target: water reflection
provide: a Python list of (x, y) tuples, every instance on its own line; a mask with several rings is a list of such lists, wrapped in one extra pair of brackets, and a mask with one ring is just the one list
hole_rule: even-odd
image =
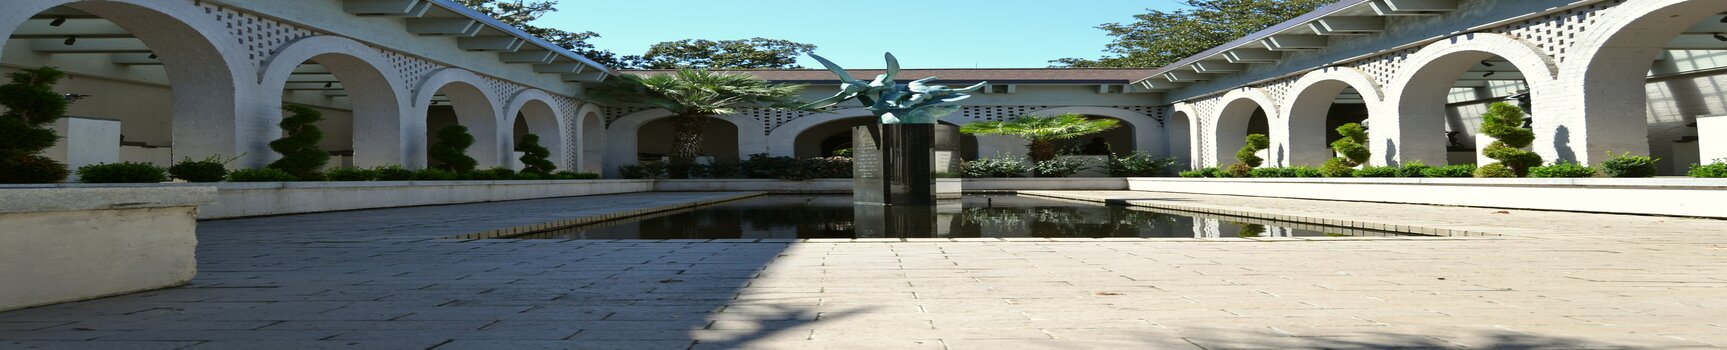
[(850, 196), (809, 196), (775, 195), (752, 198), (706, 207), (647, 216), (535, 234), (525, 238), (564, 239), (752, 239), (835, 238), (1010, 238), (1016, 237), (1075, 238), (1136, 237), (1157, 238), (1298, 237), (1329, 236), (1391, 236), (1395, 233), (1293, 224), (1282, 226), (1207, 215), (1155, 211), (1147, 209), (1006, 195), (968, 196), (930, 208), (911, 208), (854, 206)]

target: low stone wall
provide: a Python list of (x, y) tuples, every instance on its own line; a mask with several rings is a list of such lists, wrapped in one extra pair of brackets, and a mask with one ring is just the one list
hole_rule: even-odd
[(186, 283), (196, 275), (195, 253), (197, 242), (195, 231), (198, 206), (212, 203), (218, 191), (211, 187), (153, 187), (145, 188), (0, 188), (0, 287), (0, 311), (95, 298), (168, 287)]
[(200, 207), (199, 219), (214, 219), (367, 209), (534, 199), (653, 191), (653, 180), (553, 180), (517, 181), (383, 181), (361, 182), (276, 182), (188, 184), (184, 183), (142, 184), (77, 184), (0, 186), (0, 191), (9, 188), (57, 188), (78, 189), (101, 188), (158, 188), (215, 187), (217, 191), (215, 203)]
[(964, 191), (1005, 191), (1028, 190), (1128, 190), (1127, 178), (1093, 178), (1077, 177), (1075, 178), (1004, 178), (964, 179)]
[[(790, 181), (767, 179), (689, 179), (685, 180), (657, 180), (654, 190), (671, 192), (684, 191), (761, 191), (775, 193), (811, 193), (850, 194), (854, 183), (851, 179), (821, 179), (806, 181)], [(967, 191), (1057, 190), (1127, 190), (1126, 178), (1021, 178), (951, 179), (938, 179), (937, 188), (938, 193), (951, 193), (957, 189)]]
[(1202, 179), (1180, 178), (1135, 178), (1126, 180), (1131, 190), (1161, 192), (1377, 202), (1607, 213), (1727, 218), (1727, 180), (1671, 178), (1637, 179), (1432, 179), (1428, 178), (1340, 179)]

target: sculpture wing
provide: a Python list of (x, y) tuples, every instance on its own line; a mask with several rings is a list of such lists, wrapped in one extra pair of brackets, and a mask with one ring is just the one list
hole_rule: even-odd
[(909, 83), (908, 82), (908, 87), (911, 91), (916, 92), (926, 92), (930, 90), (930, 87), (926, 83), (934, 80), (940, 78), (932, 76), (932, 77), (921, 79), (915, 80)]
[(816, 60), (829, 70), (836, 74), (843, 81), (847, 82), (856, 81), (856, 79), (850, 75), (847, 71), (831, 61), (813, 53), (809, 55)]
[(984, 87), (989, 83), (986, 82), (981, 82), (974, 85), (961, 89), (952, 91), (956, 92), (960, 92), (960, 93), (977, 91)]
[(898, 73), (900, 69), (900, 65), (896, 58), (890, 53), (885, 53), (885, 59), (887, 64), (886, 73), (888, 80), (892, 80)]
[(812, 102), (799, 107), (799, 109), (816, 109), (825, 108), (843, 102), (849, 98), (847, 93), (842, 92), (842, 93), (836, 95), (828, 98)]

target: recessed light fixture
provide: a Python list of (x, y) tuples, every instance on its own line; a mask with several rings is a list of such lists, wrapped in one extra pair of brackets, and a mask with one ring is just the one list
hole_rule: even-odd
[(1482, 61), (1482, 63), (1481, 64), (1487, 67), (1494, 67), (1495, 65), (1489, 61)]
[(1493, 76), (1498, 72), (1494, 71), (1490, 71), (1483, 75), (1483, 77), (1489, 77)]
[(57, 27), (61, 26), (65, 24), (67, 20), (67, 18), (63, 17), (58, 17), (49, 23), (50, 26)]
[(76, 36), (69, 36), (63, 43), (64, 45), (69, 46), (75, 45), (77, 38)]
[(326, 82), (326, 84), (324, 84), (324, 88), (332, 88), (333, 86), (333, 82)]
[(152, 53), (147, 57), (150, 59), (157, 59), (159, 58), (157, 54)]
[(1716, 33), (1712, 35), (1716, 40), (1727, 42), (1727, 34), (1720, 33)]

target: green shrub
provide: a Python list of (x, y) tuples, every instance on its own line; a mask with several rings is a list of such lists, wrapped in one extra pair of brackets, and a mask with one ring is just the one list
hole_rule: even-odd
[(227, 180), (231, 182), (282, 182), (297, 181), (298, 178), (282, 170), (270, 168), (262, 168), (260, 169), (242, 169), (231, 171), (227, 174)]
[(474, 171), (466, 174), (468, 180), (483, 180), (487, 181), (504, 180), (512, 180), (516, 178), (517, 173), (513, 170), (502, 167), (496, 167), (487, 169)]
[(326, 175), (327, 179), (331, 181), (376, 181), (379, 177), (379, 171), (372, 169), (343, 167), (329, 170)]
[(1536, 178), (1583, 178), (1594, 177), (1598, 171), (1594, 168), (1566, 161), (1561, 161), (1551, 165), (1531, 168), (1528, 176)]
[(51, 183), (63, 181), (68, 174), (66, 165), (37, 153), (53, 146), (60, 136), (49, 126), (63, 117), (69, 103), (53, 88), (65, 74), (57, 69), (48, 67), (18, 70), (9, 74), (11, 82), (0, 86), (0, 109), (5, 111), (0, 117), (0, 183)]
[(1337, 127), (1336, 132), (1343, 137), (1331, 143), (1332, 149), (1341, 157), (1335, 157), (1322, 164), (1321, 173), (1327, 177), (1351, 177), (1356, 167), (1366, 164), (1371, 156), (1371, 152), (1365, 145), (1369, 137), (1367, 129), (1358, 123), (1348, 123)]
[(1287, 177), (1310, 178), (1324, 177), (1320, 169), (1311, 167), (1292, 167), (1290, 168), (1285, 168), (1286, 172), (1293, 173), (1293, 176), (1285, 176)]
[(168, 168), (168, 172), (172, 177), (190, 182), (219, 182), (225, 179), (228, 172), (225, 168), (226, 162), (215, 155), (202, 160), (194, 160), (188, 157), (182, 161)]
[(1255, 168), (1250, 171), (1250, 177), (1257, 178), (1280, 178), (1285, 177), (1285, 170), (1289, 168)]
[(85, 165), (76, 170), (79, 177), (79, 182), (88, 183), (159, 183), (168, 181), (164, 168), (149, 163), (131, 162), (124, 162), (120, 163), (109, 163)]
[(1150, 177), (1164, 175), (1165, 170), (1175, 166), (1179, 161), (1174, 157), (1156, 157), (1140, 151), (1136, 151), (1124, 157), (1113, 157), (1107, 165), (1107, 171), (1110, 177)]
[(1688, 176), (1696, 178), (1727, 178), (1727, 159), (1715, 159), (1712, 164), (1704, 165), (1693, 164), (1687, 173)]
[(459, 125), (451, 125), (441, 129), (436, 133), (440, 140), (428, 148), (428, 157), (439, 163), (436, 168), (456, 173), (464, 173), (473, 171), (477, 166), (477, 161), (465, 154), (467, 149), (475, 143), (475, 139), (469, 133), (466, 127)]
[(1392, 166), (1378, 167), (1373, 167), (1371, 166), (1362, 168), (1353, 172), (1351, 176), (1361, 178), (1385, 178), (1398, 177), (1400, 172), (1400, 168)]
[(538, 180), (551, 179), (552, 175), (548, 174), (543, 176), (537, 173), (527, 172), (522, 172), (515, 175), (514, 180)]
[(551, 174), (557, 170), (557, 166), (551, 161), (547, 159), (550, 155), (550, 151), (539, 144), (540, 138), (534, 134), (527, 134), (523, 136), (522, 142), (515, 147), (515, 151), (525, 153), (519, 159), (524, 164), (523, 173), (533, 173), (539, 175)]
[(1197, 170), (1190, 171), (1182, 171), (1178, 173), (1178, 176), (1184, 178), (1201, 178), (1206, 177), (1207, 173), (1205, 171)]
[(1339, 157), (1327, 160), (1319, 170), (1322, 176), (1327, 177), (1351, 177), (1356, 172), (1355, 165), (1350, 165), (1352, 161)]
[(1524, 149), (1530, 146), (1536, 137), (1533, 131), (1521, 127), (1524, 121), (1524, 112), (1518, 107), (1509, 103), (1499, 102), (1491, 105), (1488, 112), (1482, 115), (1481, 133), (1497, 139), (1482, 150), (1484, 156), (1497, 160), (1496, 164), (1500, 164), (1511, 170), (1515, 176), (1524, 176), (1528, 174), (1529, 169), (1543, 163), (1542, 157), (1538, 154)]
[(690, 171), (690, 178), (722, 179), (743, 177), (743, 171), (740, 163), (736, 162), (716, 160), (707, 164), (696, 164), (691, 166)]
[(754, 154), (738, 164), (743, 176), (748, 178), (761, 179), (777, 179), (793, 181), (804, 181), (812, 178), (813, 174), (811, 174), (805, 161), (791, 157), (777, 156), (770, 156), (766, 154)]
[(1436, 178), (1464, 178), (1473, 177), (1476, 171), (1476, 166), (1473, 164), (1458, 164), (1439, 167), (1431, 167), (1423, 170), (1422, 173), (1425, 177)]
[(266, 167), (280, 170), (302, 179), (322, 178), (316, 172), (324, 167), (330, 156), (327, 152), (317, 148), (323, 137), (323, 133), (315, 124), (323, 119), (321, 113), (305, 105), (289, 105), (282, 108), (289, 114), (278, 124), (285, 136), (268, 144), (271, 149), (282, 155), (282, 158), (271, 163)]
[(435, 168), (427, 168), (414, 171), (413, 176), (413, 180), (426, 181), (447, 181), (460, 179), (459, 178), (458, 174), (446, 170)]
[(1501, 163), (1493, 163), (1476, 168), (1474, 172), (1474, 177), (1481, 178), (1513, 178), (1518, 177), (1518, 174), (1512, 169)]
[(1254, 167), (1245, 163), (1235, 163), (1221, 171), (1218, 177), (1237, 178), (1246, 178), (1251, 177), (1251, 173)]
[(398, 165), (387, 165), (383, 166), (379, 166), (373, 169), (376, 181), (405, 181), (414, 180), (416, 175), (414, 171), (402, 167)]
[(619, 176), (626, 179), (655, 179), (667, 177), (667, 163), (659, 161), (652, 161), (631, 165), (619, 166)]
[(1025, 177), (1029, 170), (1024, 161), (1010, 156), (1002, 156), (995, 158), (984, 158), (973, 161), (961, 162), (961, 175), (966, 178), (1010, 178)]
[(1419, 161), (1412, 161), (1397, 167), (1397, 177), (1408, 178), (1417, 178), (1426, 177), (1424, 173), (1426, 170), (1432, 168)]
[(571, 179), (588, 180), (601, 179), (601, 174), (595, 173), (579, 172), (574, 173), (570, 173)]
[(1251, 169), (1263, 165), (1264, 158), (1257, 156), (1257, 152), (1268, 149), (1270, 145), (1268, 136), (1261, 134), (1251, 134), (1246, 137), (1244, 146), (1235, 154), (1240, 166), (1231, 165), (1228, 169), (1228, 174), (1232, 177), (1242, 178), (1251, 176)]
[(1204, 169), (1207, 169), (1206, 177), (1215, 178), (1228, 178), (1233, 177), (1227, 168), (1221, 168), (1209, 167)]
[(1088, 165), (1078, 159), (1057, 157), (1057, 158), (1040, 162), (1036, 162), (1032, 168), (1034, 176), (1045, 178), (1063, 178), (1072, 176), (1089, 168)]
[[(1628, 152), (1613, 157), (1602, 163), (1602, 171), (1606, 176), (1616, 178), (1642, 178), (1653, 177), (1658, 173), (1657, 163), (1660, 159), (1654, 158), (1647, 156), (1634, 156)], [(1611, 156), (1611, 152), (1607, 153)]]
[(803, 160), (803, 165), (811, 176), (815, 178), (853, 178), (853, 159), (849, 157), (839, 156), (834, 157), (816, 158), (811, 158)]

